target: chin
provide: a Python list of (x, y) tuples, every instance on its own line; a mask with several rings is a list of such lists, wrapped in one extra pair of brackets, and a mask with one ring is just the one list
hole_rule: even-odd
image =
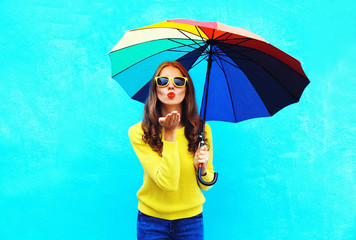
[(178, 105), (182, 104), (182, 103), (184, 99), (179, 99), (177, 98), (171, 99), (167, 97), (168, 98), (164, 97), (162, 98), (158, 98), (161, 103), (167, 105)]
[(182, 103), (168, 103), (165, 105), (175, 106), (176, 105), (180, 105)]
[(166, 101), (168, 102), (163, 102), (163, 104), (168, 105), (179, 105), (183, 102), (181, 101)]

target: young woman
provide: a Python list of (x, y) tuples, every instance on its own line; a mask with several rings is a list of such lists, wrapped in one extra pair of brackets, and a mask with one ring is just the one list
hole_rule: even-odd
[(142, 121), (130, 127), (129, 132), (129, 137), (134, 150), (141, 163), (144, 170), (144, 177), (143, 184), (137, 195), (139, 201), (138, 208), (137, 235), (138, 239), (203, 239), (203, 225), (202, 206), (205, 201), (202, 191), (211, 188), (200, 184), (196, 177), (198, 164), (202, 163), (202, 179), (209, 183), (214, 177), (212, 162), (213, 152), (211, 131), (209, 125), (205, 124), (205, 138), (206, 144), (200, 149), (199, 139), (202, 129), (203, 121), (199, 118), (192, 79), (185, 68), (177, 61), (163, 62), (157, 69), (151, 81), (150, 92), (144, 107), (144, 115)]

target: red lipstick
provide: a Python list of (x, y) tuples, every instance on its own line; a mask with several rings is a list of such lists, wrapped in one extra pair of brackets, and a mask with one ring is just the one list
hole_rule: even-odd
[(175, 97), (175, 93), (174, 92), (170, 92), (166, 95), (170, 98), (174, 98)]

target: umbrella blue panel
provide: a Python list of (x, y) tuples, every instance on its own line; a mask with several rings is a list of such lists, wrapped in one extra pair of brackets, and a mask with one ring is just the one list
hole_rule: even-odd
[[(259, 117), (266, 117), (270, 115), (263, 102), (253, 86), (243, 72), (230, 58), (220, 52), (218, 57), (213, 57), (214, 61), (213, 61), (211, 70), (208, 95), (207, 112), (206, 120), (215, 120), (231, 122), (239, 122), (248, 119)], [(201, 118), (203, 117), (205, 98), (205, 93), (202, 104)], [(206, 93), (206, 85), (205, 87), (205, 91)]]
[[(228, 85), (227, 85), (223, 71), (222, 72), (216, 63), (217, 62), (213, 62), (210, 73), (209, 88), (207, 88), (207, 79), (205, 83), (202, 103), (201, 106), (200, 117), (204, 120), (204, 112), (206, 109), (206, 115), (205, 120), (214, 120), (230, 122), (235, 122), (235, 116), (233, 107), (229, 91)], [(208, 97), (207, 103), (207, 107), (205, 110), (205, 99), (207, 95)]]
[(288, 65), (272, 56), (258, 50), (242, 46), (237, 45), (233, 46), (229, 46), (226, 44), (221, 44), (222, 49), (230, 53), (232, 52), (232, 57), (234, 52), (238, 52), (242, 56), (250, 61), (255, 63), (260, 66), (259, 68), (267, 72), (286, 89), (288, 89), (290, 95), (294, 97), (298, 101), (305, 87), (309, 84), (309, 80), (307, 78), (296, 71)]
[[(277, 60), (270, 56), (264, 53), (257, 54), (258, 51), (253, 49), (244, 48), (244, 52), (240, 47), (232, 46), (228, 48), (220, 46), (223, 51), (234, 61), (234, 63), (238, 65), (247, 77), (263, 101), (270, 114), (273, 115), (286, 106), (298, 101), (290, 89), (287, 88), (285, 83), (283, 83), (289, 79), (280, 79), (284, 76), (289, 77), (285, 72), (280, 74), (271, 72), (266, 66), (260, 63), (261, 59), (268, 62), (268, 59), (275, 62)], [(285, 64), (278, 61), (280, 68), (286, 71), (291, 68), (286, 68)], [(250, 57), (251, 52), (256, 53), (256, 59)]]
[(236, 115), (236, 122), (238, 122), (253, 118), (262, 117), (266, 117), (271, 116), (264, 103), (261, 99), (255, 88), (253, 86), (242, 70), (234, 66), (235, 65), (232, 60), (227, 57), (224, 57), (223, 60), (219, 60), (220, 64), (225, 72), (226, 77), (231, 93), (231, 97), (233, 102), (235, 115)]
[(178, 59), (176, 60), (180, 63), (189, 71), (196, 62), (199, 57), (201, 57), (202, 54), (207, 47), (209, 45), (205, 44), (197, 49), (185, 55)]

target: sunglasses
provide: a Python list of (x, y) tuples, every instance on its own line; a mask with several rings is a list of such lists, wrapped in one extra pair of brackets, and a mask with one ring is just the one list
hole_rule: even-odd
[(186, 78), (188, 77), (183, 77), (179, 76), (175, 77), (157, 76), (159, 77), (155, 77), (156, 83), (158, 87), (165, 87), (170, 83), (168, 82), (173, 81), (173, 84), (177, 87), (183, 87), (185, 86), (188, 79)]

